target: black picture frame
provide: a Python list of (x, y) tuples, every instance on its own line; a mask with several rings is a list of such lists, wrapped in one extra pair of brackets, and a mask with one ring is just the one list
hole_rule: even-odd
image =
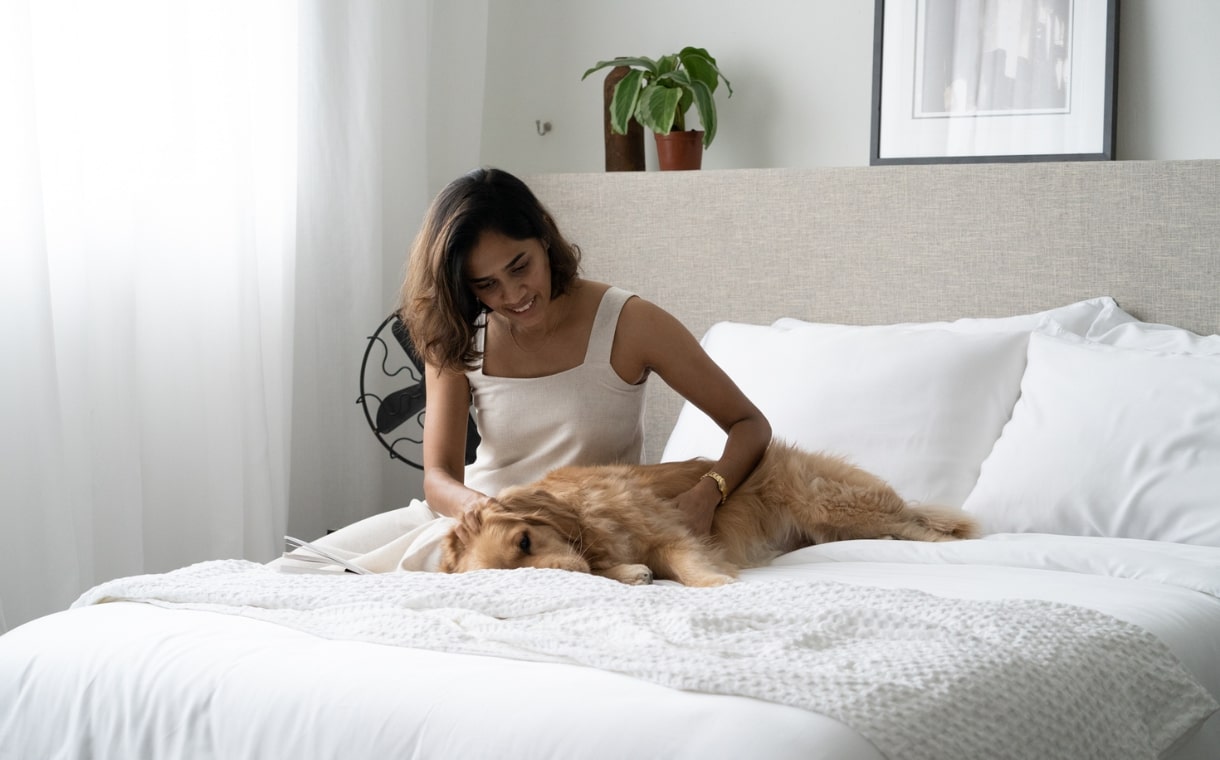
[[(870, 165), (1042, 161), (1114, 160), (1119, 0), (875, 0)], [(1026, 55), (1008, 56), (1013, 48)]]

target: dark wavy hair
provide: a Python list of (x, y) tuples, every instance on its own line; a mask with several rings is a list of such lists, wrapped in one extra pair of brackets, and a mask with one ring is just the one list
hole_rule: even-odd
[(516, 240), (538, 239), (545, 245), (550, 265), (552, 298), (566, 293), (579, 274), (580, 248), (563, 238), (552, 217), (524, 182), (507, 172), (493, 168), (479, 168), (451, 182), (433, 200), (411, 250), (398, 311), (421, 358), (436, 368), (464, 371), (475, 368), (482, 357), (473, 344), (478, 320), (485, 308), (464, 278), (466, 261), (482, 233), (490, 230)]

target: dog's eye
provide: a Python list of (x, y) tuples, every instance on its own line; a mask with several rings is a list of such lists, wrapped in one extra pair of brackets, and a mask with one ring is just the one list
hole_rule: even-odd
[(523, 554), (529, 554), (531, 549), (531, 544), (528, 532), (523, 532), (518, 543), (520, 549)]

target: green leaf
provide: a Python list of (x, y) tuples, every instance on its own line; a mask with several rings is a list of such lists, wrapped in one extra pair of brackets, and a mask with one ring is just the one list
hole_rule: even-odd
[(690, 74), (692, 78), (704, 82), (713, 93), (717, 89), (719, 80), (723, 78), (730, 98), (732, 95), (732, 88), (730, 83), (719, 70), (714, 58), (708, 54), (705, 49), (689, 47), (679, 53), (683, 66)]
[(604, 61), (599, 61), (582, 75), (582, 81), (591, 74), (599, 70), (610, 67), (625, 66), (643, 70), (653, 75), (658, 74), (658, 66), (657, 62), (647, 57), (625, 57)]
[(682, 93), (681, 89), (661, 85), (654, 83), (644, 88), (640, 93), (636, 112), (636, 119), (644, 126), (656, 133), (667, 134), (672, 130), (675, 117), (676, 108)]
[(683, 88), (690, 87), (691, 83), (691, 78), (687, 72), (681, 69), (670, 71), (658, 76), (655, 81), (666, 86)]
[(716, 68), (706, 57), (695, 55), (684, 57), (683, 62), (684, 67), (692, 79), (703, 83), (714, 92), (718, 84), (718, 73)]
[(679, 56), (673, 54), (662, 56), (657, 62), (657, 67), (656, 72), (658, 76), (662, 76), (678, 69), (681, 62)]
[(635, 112), (641, 89), (641, 82), (644, 76), (644, 72), (639, 70), (632, 70), (617, 83), (614, 90), (610, 106), (610, 123), (612, 131), (618, 134), (627, 134), (630, 120)]
[(694, 99), (704, 131), (703, 144), (705, 149), (710, 146), (715, 136), (717, 128), (717, 116), (712, 91), (702, 80), (695, 80), (692, 84)]
[(715, 60), (706, 49), (691, 46), (687, 46), (678, 53), (678, 56), (683, 59), (689, 55), (698, 55), (707, 59), (715, 66)]
[(680, 69), (661, 75), (655, 81), (668, 87), (675, 87), (681, 90), (681, 97), (675, 109), (675, 121), (680, 129), (685, 129), (685, 121), (684, 117), (693, 103), (693, 94), (691, 90), (692, 80), (686, 71)]

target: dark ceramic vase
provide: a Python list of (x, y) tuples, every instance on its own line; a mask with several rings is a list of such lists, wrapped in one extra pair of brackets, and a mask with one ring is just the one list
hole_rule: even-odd
[(625, 66), (613, 67), (604, 82), (604, 104), (603, 108), (605, 151), (605, 168), (607, 172), (620, 171), (644, 171), (645, 165), (643, 127), (633, 118), (629, 121), (627, 133), (622, 136), (613, 132), (610, 123), (610, 105), (616, 84), (632, 69)]

